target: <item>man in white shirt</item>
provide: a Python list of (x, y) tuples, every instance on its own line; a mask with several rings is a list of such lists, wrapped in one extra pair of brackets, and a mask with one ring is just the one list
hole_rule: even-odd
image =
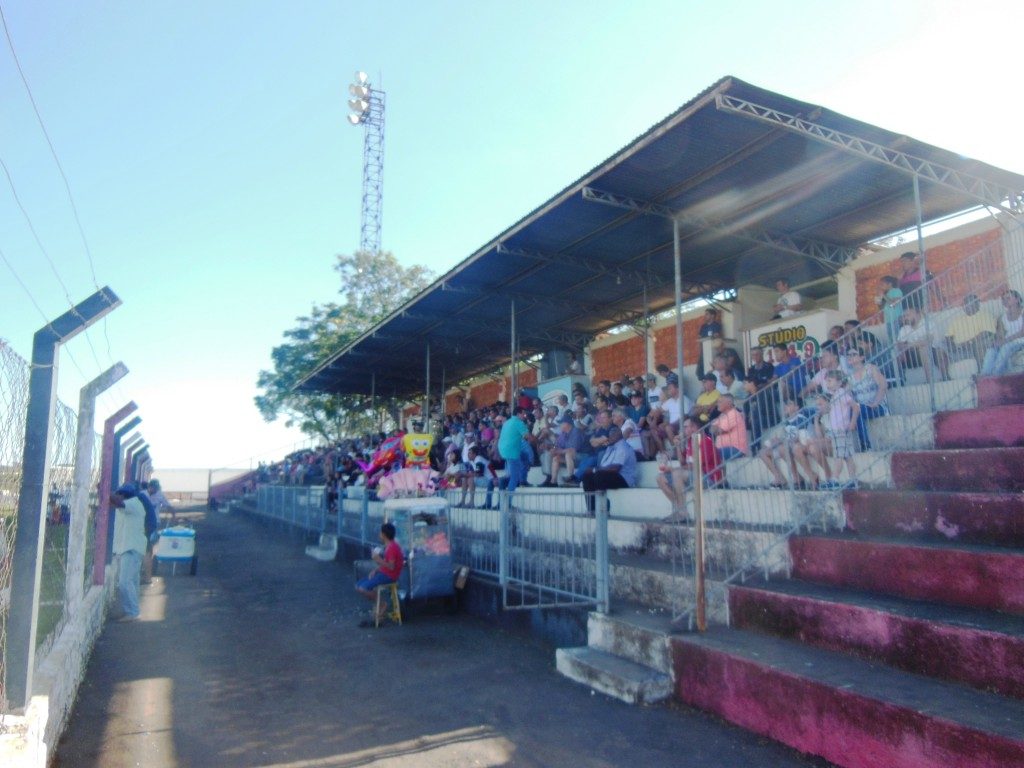
[(781, 278), (776, 281), (775, 287), (779, 292), (779, 296), (776, 303), (773, 308), (777, 318), (789, 318), (802, 310), (802, 300), (798, 292), (791, 290), (789, 280), (785, 278)]
[(146, 511), (142, 502), (137, 496), (136, 488), (130, 484), (124, 484), (111, 494), (110, 505), (115, 511), (113, 546), (112, 552), (118, 559), (118, 589), (123, 615), (117, 620), (125, 623), (139, 619), (139, 596), (141, 565), (146, 548), (145, 521)]

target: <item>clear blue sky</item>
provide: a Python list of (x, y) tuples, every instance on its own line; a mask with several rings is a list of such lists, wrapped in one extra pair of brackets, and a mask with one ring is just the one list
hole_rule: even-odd
[[(729, 74), (1015, 171), (1024, 172), (1017, 59), (1024, 12), (1022, 3), (860, 2), (628, 2), (407, 3), (1, 0), (15, 46), (75, 195), (100, 285), (109, 284), (125, 301), (104, 326), (68, 344), (60, 372), (61, 398), (76, 405), (78, 388), (116, 360), (124, 360), (132, 373), (101, 401), (101, 418), (134, 398), (158, 467), (248, 465), (251, 456), (279, 455), (300, 436), (279, 424), (265, 425), (252, 404), (256, 374), (295, 317), (335, 295), (334, 255), (358, 246), (362, 134), (346, 123), (346, 87), (356, 69), (365, 69), (388, 94), (383, 244), (404, 263), (445, 270), (724, 74)], [(61, 181), (5, 44), (0, 44), (0, 154), (69, 295), (77, 302), (95, 288)], [(47, 316), (67, 310), (65, 291), (37, 246), (4, 180), (0, 177), (0, 246)], [(0, 334), (27, 358), (41, 316), (1, 263)]]

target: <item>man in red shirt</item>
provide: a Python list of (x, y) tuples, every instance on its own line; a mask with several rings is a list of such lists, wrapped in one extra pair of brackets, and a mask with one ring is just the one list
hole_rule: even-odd
[(397, 582), (404, 565), (404, 555), (400, 546), (395, 540), (396, 532), (395, 526), (391, 522), (386, 522), (381, 525), (379, 536), (383, 549), (376, 547), (371, 557), (378, 567), (371, 571), (367, 578), (359, 580), (356, 585), (356, 590), (368, 600), (375, 601), (377, 588), (391, 583)]
[(700, 426), (696, 419), (687, 415), (683, 420), (683, 436), (675, 438), (676, 455), (680, 463), (678, 467), (673, 468), (666, 464), (661, 468), (657, 480), (658, 487), (669, 500), (672, 506), (672, 514), (665, 518), (665, 522), (681, 522), (688, 519), (685, 509), (686, 505), (686, 490), (693, 485), (694, 460), (692, 446), (692, 437), (696, 434), (700, 435), (701, 472), (707, 480), (705, 487), (709, 484), (715, 484), (721, 479), (720, 460), (711, 437)]

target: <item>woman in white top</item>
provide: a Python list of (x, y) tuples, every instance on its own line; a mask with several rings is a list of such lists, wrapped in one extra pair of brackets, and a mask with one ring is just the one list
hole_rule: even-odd
[(1006, 372), (1014, 355), (1024, 349), (1024, 313), (1022, 313), (1022, 296), (1017, 290), (1008, 290), (1002, 296), (1004, 311), (998, 322), (996, 332), (996, 345), (986, 353), (980, 375), (1000, 375)]

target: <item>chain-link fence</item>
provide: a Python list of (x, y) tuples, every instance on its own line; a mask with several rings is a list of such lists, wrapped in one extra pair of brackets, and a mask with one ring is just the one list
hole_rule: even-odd
[[(0, 712), (4, 707), (5, 698), (3, 686), (6, 676), (5, 661), (18, 501), (20, 492), (29, 385), (29, 364), (15, 352), (5, 340), (0, 339)], [(46, 493), (47, 506), (36, 646), (47, 646), (56, 635), (64, 617), (67, 571), (68, 540), (77, 433), (77, 412), (59, 401), (56, 408), (50, 464), (50, 486)], [(99, 470), (100, 440), (97, 435), (93, 442), (93, 472), (90, 487), (95, 488)], [(89, 505), (90, 517), (87, 527), (87, 540), (92, 538), (96, 498), (92, 492)], [(87, 568), (80, 578), (87, 579), (91, 571)], [(86, 555), (91, 559), (91, 546)]]

